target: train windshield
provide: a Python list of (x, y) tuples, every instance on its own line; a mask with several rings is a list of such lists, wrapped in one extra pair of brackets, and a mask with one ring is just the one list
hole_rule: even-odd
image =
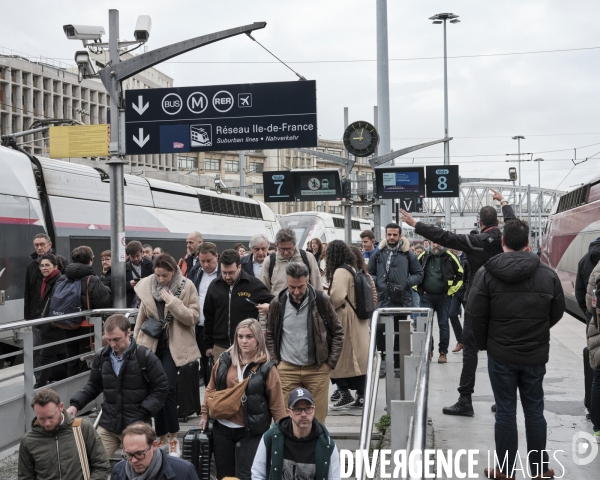
[(307, 238), (316, 236), (312, 234), (315, 228), (321, 221), (319, 217), (312, 215), (292, 215), (279, 218), (280, 224), (283, 228), (290, 228), (296, 233), (297, 245), (301, 247), (305, 245)]

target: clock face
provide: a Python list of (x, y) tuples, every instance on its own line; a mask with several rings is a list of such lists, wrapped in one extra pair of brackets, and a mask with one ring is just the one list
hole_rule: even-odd
[(367, 122), (361, 121), (357, 121), (349, 125), (345, 131), (343, 138), (344, 145), (348, 152), (358, 157), (365, 157), (374, 153), (379, 141), (379, 137), (373, 125)]

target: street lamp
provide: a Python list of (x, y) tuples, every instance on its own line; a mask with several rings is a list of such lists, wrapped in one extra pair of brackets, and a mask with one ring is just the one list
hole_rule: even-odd
[(521, 139), (525, 139), (525, 137), (523, 136), (513, 136), (512, 139), (518, 141), (518, 170), (519, 192), (519, 207), (518, 205), (519, 218), (521, 218), (522, 214), (522, 208), (521, 187), (521, 172), (520, 168), (521, 160), (520, 143)]
[(538, 187), (539, 191), (538, 196), (538, 232), (537, 245), (538, 249), (541, 248), (541, 242), (540, 240), (541, 236), (541, 232), (542, 218), (541, 213), (543, 206), (543, 195), (541, 189), (541, 170), (540, 168), (541, 162), (545, 160), (541, 158), (538, 158), (533, 161), (538, 163)]
[[(460, 21), (458, 16), (452, 13), (440, 13), (429, 18), (433, 24), (443, 24), (444, 52), (444, 138), (449, 138), (448, 117), (448, 93), (447, 70), (446, 22), (450, 20), (450, 23), (459, 23)], [(450, 231), (451, 225), (451, 199), (446, 197), (444, 207), (446, 212), (445, 217), (446, 229)], [(450, 165), (449, 148), (449, 141), (444, 141), (444, 165)]]

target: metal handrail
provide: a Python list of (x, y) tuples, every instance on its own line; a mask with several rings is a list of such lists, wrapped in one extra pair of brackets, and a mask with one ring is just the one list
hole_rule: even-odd
[(79, 312), (57, 316), (45, 317), (37, 319), (27, 320), (21, 320), (1, 325), (0, 326), (0, 333), (6, 331), (35, 326), (58, 321), (83, 317), (83, 316), (87, 317), (100, 316), (108, 314), (125, 314), (125, 315), (134, 313), (138, 311), (137, 309), (122, 309), (113, 308), (109, 309), (99, 309), (87, 310)]
[[(368, 357), (366, 385), (371, 389), (373, 370), (373, 364), (375, 360), (376, 344), (376, 334), (380, 316), (417, 313), (430, 315), (431, 309), (425, 308), (379, 308), (374, 311), (371, 322)], [(371, 439), (372, 425), (369, 425), (369, 420), (372, 416), (371, 411), (374, 407), (373, 402), (373, 392), (365, 392), (365, 402), (361, 422), (361, 426), (358, 450), (369, 450), (369, 446)], [(362, 456), (358, 455), (356, 461), (356, 476), (357, 480), (364, 480), (366, 473), (362, 460)], [(432, 322), (432, 316), (429, 317), (427, 330), (428, 334), (432, 333), (429, 326)], [(426, 343), (427, 348), (430, 348), (431, 343)], [(374, 374), (379, 376), (379, 370)], [(429, 354), (426, 358), (429, 359)]]
[[(409, 480), (420, 480), (425, 478), (424, 462), (423, 453), (426, 449), (427, 413), (429, 372), (430, 366), (430, 353), (433, 340), (432, 335), (433, 317), (428, 320), (426, 331), (426, 338), (420, 363), (418, 368), (415, 395), (415, 403), (409, 431), (407, 446), (407, 455), (414, 450), (421, 451), (421, 456), (414, 455), (408, 459), (414, 465), (409, 468), (409, 472), (421, 472), (420, 476), (416, 477), (409, 474)], [(415, 468), (420, 461), (421, 469)]]

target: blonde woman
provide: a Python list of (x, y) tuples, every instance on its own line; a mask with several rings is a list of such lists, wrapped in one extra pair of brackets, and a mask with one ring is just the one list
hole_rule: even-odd
[(279, 374), (269, 355), (260, 323), (254, 319), (246, 319), (239, 323), (236, 329), (234, 344), (218, 358), (215, 364), (205, 393), (200, 428), (205, 429), (209, 413), (206, 402), (213, 392), (233, 387), (250, 376), (245, 392), (245, 399), (227, 420), (215, 420), (212, 431), (217, 478), (235, 477), (241, 480), (251, 480), (251, 467), (262, 435), (269, 429), (273, 418), (276, 422), (287, 416), (285, 409)]

